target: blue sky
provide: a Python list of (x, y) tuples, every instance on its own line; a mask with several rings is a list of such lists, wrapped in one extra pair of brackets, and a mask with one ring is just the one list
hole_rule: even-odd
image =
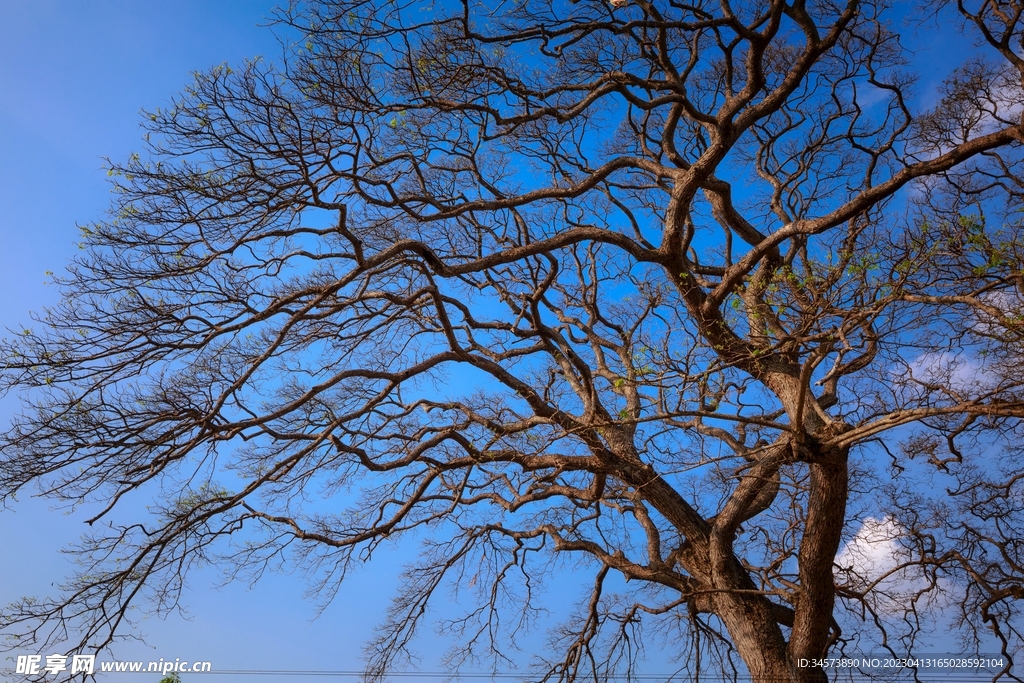
[[(99, 219), (108, 203), (108, 187), (102, 157), (121, 159), (140, 147), (139, 110), (161, 107), (191, 79), (190, 71), (260, 55), (275, 59), (280, 49), (270, 30), (257, 26), (270, 16), (274, 3), (261, 0), (208, 3), (194, 1), (61, 3), (0, 1), (0, 260), (0, 327), (17, 327), (28, 322), (28, 312), (54, 301), (57, 292), (44, 284), (46, 271), (59, 272), (77, 249), (75, 223)], [(192, 619), (145, 620), (141, 629), (153, 649), (130, 643), (116, 651), (124, 659), (180, 658), (212, 661), (215, 670), (245, 669), (358, 670), (360, 646), (392, 592), (400, 556), (377, 557), (371, 567), (358, 574), (325, 613), (316, 620), (312, 601), (304, 599), (301, 576), (269, 576), (253, 590), (236, 583), (217, 590), (217, 572), (198, 572), (184, 600)], [(84, 530), (83, 516), (50, 510), (46, 503), (25, 499), (0, 516), (0, 604), (26, 594), (45, 594), (73, 568), (59, 552)], [(946, 28), (924, 38), (933, 49), (918, 56), (933, 65), (923, 76), (918, 93), (925, 99), (948, 72), (952, 50), (936, 51), (954, 31)], [(5, 422), (18, 405), (9, 398), (0, 403), (0, 422)], [(156, 681), (152, 675), (125, 675), (116, 681)], [(969, 49), (962, 39), (952, 44)]]
[[(280, 51), (273, 33), (261, 27), (276, 3), (263, 0), (208, 3), (194, 1), (58, 3), (0, 1), (0, 260), (0, 327), (17, 327), (28, 322), (28, 312), (55, 301), (56, 291), (44, 284), (46, 271), (60, 272), (77, 249), (75, 223), (98, 219), (107, 206), (109, 194), (102, 156), (120, 160), (141, 147), (140, 110), (162, 106), (191, 79), (191, 71), (259, 55), (274, 59)], [(322, 617), (314, 621), (313, 603), (303, 599), (301, 577), (272, 576), (251, 591), (243, 584), (214, 589), (219, 574), (211, 571), (198, 573), (185, 600), (193, 619), (146, 620), (141, 627), (152, 649), (129, 643), (117, 650), (122, 658), (211, 660), (215, 669), (357, 669), (360, 643), (386, 603), (397, 562), (374, 564), (374, 575), (364, 571)], [(25, 499), (0, 517), (0, 604), (24, 595), (46, 595), (73, 568), (59, 551), (84, 531), (83, 517), (50, 510), (46, 503)], [(18, 405), (8, 397), (0, 403), (0, 419), (5, 423)], [(157, 680), (152, 676), (121, 674), (114, 678), (125, 683)], [(0, 661), (0, 671), (11, 665)]]

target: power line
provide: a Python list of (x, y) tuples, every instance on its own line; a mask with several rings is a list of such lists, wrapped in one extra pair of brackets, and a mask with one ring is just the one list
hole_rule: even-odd
[[(454, 674), (450, 672), (410, 671), (389, 673), (383, 679), (420, 679), (443, 680), (537, 681), (537, 677), (519, 673), (493, 673), (475, 672)], [(342, 670), (313, 670), (233, 669), (191, 673), (205, 675), (288, 676), (354, 678), (363, 679), (366, 675), (366, 671)], [(597, 680), (606, 683), (617, 681), (674, 681), (678, 683), (697, 680), (713, 682), (722, 681), (750, 681), (752, 677), (743, 675), (729, 676), (702, 674), (698, 677), (676, 674), (609, 674), (599, 675)], [(982, 680), (990, 680), (995, 671), (987, 670), (970, 671), (951, 670), (945, 675), (942, 670), (918, 670), (919, 680), (947, 683), (975, 683)], [(877, 680), (878, 676), (869, 676), (861, 672), (846, 671), (837, 680)], [(896, 672), (895, 680), (910, 680), (909, 670), (901, 675)], [(587, 676), (580, 680), (594, 680)]]

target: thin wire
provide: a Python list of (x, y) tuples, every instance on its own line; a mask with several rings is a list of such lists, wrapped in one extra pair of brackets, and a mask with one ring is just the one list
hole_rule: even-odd
[[(362, 678), (366, 675), (364, 671), (335, 670), (235, 670), (191, 672), (188, 675), (263, 675), (325, 677)], [(388, 673), (383, 679), (396, 678), (443, 679), (456, 681), (470, 679), (501, 680), (512, 680), (527, 681), (530, 677), (524, 674), (506, 673), (462, 673), (413, 671)], [(996, 671), (985, 671), (969, 672), (961, 670), (944, 675), (941, 671), (926, 671), (918, 671), (918, 676), (923, 680), (940, 680), (946, 683), (975, 683), (981, 680), (988, 680)], [(602, 681), (679, 681), (692, 680), (678, 674), (605, 674), (600, 677)], [(714, 676), (701, 674), (700, 679), (710, 681), (751, 681), (751, 676)], [(856, 675), (848, 670), (849, 678), (854, 680), (870, 678), (865, 674)], [(908, 673), (903, 680), (912, 680)], [(847, 675), (838, 680), (848, 680)], [(870, 677), (873, 681), (878, 677)]]

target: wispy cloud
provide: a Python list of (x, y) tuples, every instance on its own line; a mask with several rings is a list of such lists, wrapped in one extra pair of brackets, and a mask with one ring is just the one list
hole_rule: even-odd
[(999, 381), (983, 359), (963, 353), (954, 353), (946, 351), (929, 351), (918, 356), (908, 364), (908, 378), (920, 384), (939, 385), (961, 394), (974, 395), (992, 389)]
[(867, 517), (852, 539), (843, 546), (835, 560), (837, 580), (854, 590), (868, 593), (866, 598), (879, 612), (890, 613), (901, 612), (921, 593), (933, 586), (920, 565), (914, 563), (912, 554), (903, 541), (907, 536), (907, 531), (891, 516), (886, 515), (879, 519)]

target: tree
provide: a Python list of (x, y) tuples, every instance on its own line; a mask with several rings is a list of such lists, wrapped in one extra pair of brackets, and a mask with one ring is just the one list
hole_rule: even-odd
[(1024, 595), (1021, 349), (1024, 340), (1021, 154), (1024, 63), (1020, 2), (933, 2), (920, 10), (934, 21), (957, 21), (981, 44), (925, 109), (914, 104), (914, 62), (896, 30), (908, 17), (880, 2), (519, 0), (509, 3), (338, 0), (284, 11), (280, 22), (299, 36), (281, 69), (259, 62), (203, 73), (169, 108), (148, 115), (147, 153), (110, 166), (115, 192), (110, 219), (82, 227), (82, 253), (62, 281), (64, 300), (3, 346), (5, 388), (29, 388), (26, 411), (0, 442), (0, 487), (7, 498), (33, 485), (57, 501), (103, 501), (102, 521), (130, 494), (170, 500), (136, 523), (100, 525), (79, 550), (86, 567), (58, 598), (12, 605), (3, 622), (23, 642), (74, 636), (99, 649), (126, 628), (128, 606), (143, 599), (170, 610), (190, 566), (216, 561), (253, 577), (282, 562), (321, 572), (313, 590), (324, 597), (382, 544), (410, 537), (424, 546), (369, 651), (374, 678), (399, 665), (432, 597), (449, 581), (461, 587), (466, 615), (445, 625), (462, 640), (451, 665), (515, 663), (514, 645), (541, 607), (535, 584), (566, 559), (593, 578), (576, 611), (551, 633), (552, 647), (534, 660), (538, 680), (593, 680), (634, 667), (644, 638), (663, 629), (687, 669), (769, 681), (824, 681), (830, 674), (813, 659), (882, 648), (898, 656), (918, 654), (930, 627), (950, 625), (969, 651), (1002, 650), (1005, 676), (1022, 644), (1018, 601)]

